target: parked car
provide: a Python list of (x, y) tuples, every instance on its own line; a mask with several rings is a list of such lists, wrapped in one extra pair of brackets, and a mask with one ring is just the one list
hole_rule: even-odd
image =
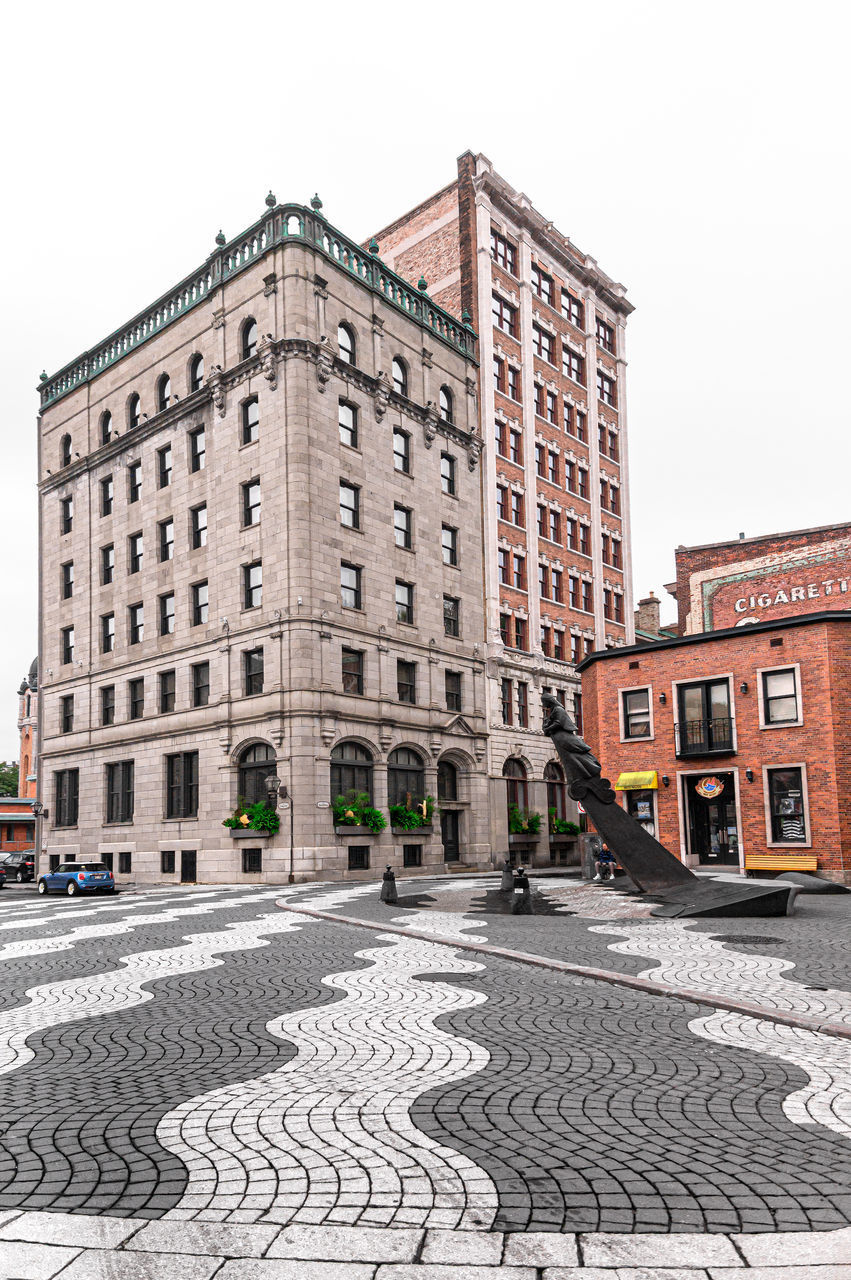
[(0, 889), (4, 888), (6, 883), (6, 874), (1, 864), (0, 866)]
[(24, 851), (10, 853), (0, 863), (0, 867), (4, 872), (7, 879), (14, 880), (20, 883), (31, 881), (34, 877), (34, 855), (30, 852)]
[(70, 862), (59, 865), (55, 870), (38, 877), (38, 894), (47, 894), (51, 892), (65, 892), (69, 897), (81, 892), (115, 892), (115, 885), (113, 875), (106, 864), (98, 862)]

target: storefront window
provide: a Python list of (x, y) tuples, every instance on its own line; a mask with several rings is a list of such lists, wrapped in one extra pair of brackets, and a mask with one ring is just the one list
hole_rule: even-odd
[(656, 831), (654, 790), (635, 790), (626, 792), (626, 808), (628, 813), (641, 824), (648, 834), (655, 837)]
[(769, 798), (772, 838), (774, 843), (805, 843), (807, 838), (803, 804), (803, 792), (802, 771), (798, 766), (789, 768), (773, 769), (768, 771)]

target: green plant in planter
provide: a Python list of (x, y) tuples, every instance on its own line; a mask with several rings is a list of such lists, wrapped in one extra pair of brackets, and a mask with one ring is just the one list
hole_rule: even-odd
[(549, 808), (550, 830), (551, 834), (559, 834), (573, 836), (577, 835), (579, 831), (578, 825), (569, 820), (557, 817), (555, 807)]
[(275, 834), (280, 828), (280, 819), (278, 814), (262, 801), (245, 807), (239, 804), (232, 815), (223, 821), (223, 825), (232, 829), (246, 829), (264, 832), (268, 834)]
[(513, 834), (539, 834), (541, 819), (541, 815), (533, 811), (522, 811), (515, 803), (509, 806), (508, 818), (509, 832)]
[(376, 833), (386, 828), (386, 820), (382, 812), (372, 806), (369, 795), (350, 789), (345, 793), (337, 796), (332, 803), (335, 826), (364, 826)]
[(435, 803), (434, 796), (427, 795), (422, 803), (410, 809), (406, 804), (391, 805), (389, 809), (392, 827), (408, 830), (414, 830), (431, 826)]

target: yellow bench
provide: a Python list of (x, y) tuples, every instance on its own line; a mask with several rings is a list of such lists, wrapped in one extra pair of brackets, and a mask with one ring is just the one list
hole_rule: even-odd
[(745, 871), (791, 871), (814, 872), (817, 868), (817, 856), (813, 854), (758, 853), (750, 854), (745, 853)]

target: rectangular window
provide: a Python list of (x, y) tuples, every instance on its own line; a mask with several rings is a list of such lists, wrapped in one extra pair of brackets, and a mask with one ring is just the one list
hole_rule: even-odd
[(610, 563), (610, 536), (604, 532), (601, 536), (602, 558), (604, 563)]
[(493, 377), (495, 390), (505, 394), (506, 390), (505, 367), (505, 361), (498, 356), (494, 356), (493, 361)]
[(511, 585), (510, 551), (504, 548), (498, 548), (498, 571), (500, 584)]
[(262, 872), (262, 847), (251, 847), (242, 850), (242, 870), (243, 874), (257, 874)]
[(114, 651), (115, 639), (115, 623), (114, 612), (101, 616), (101, 653), (110, 653)]
[(112, 476), (108, 476), (100, 481), (100, 512), (102, 517), (112, 514), (114, 502), (114, 492)]
[(444, 564), (450, 566), (458, 566), (458, 530), (450, 526), (442, 525), (442, 556)]
[(571, 633), (571, 656), (570, 661), (575, 664), (579, 662), (581, 658), (581, 645), (580, 636)]
[(522, 727), (528, 727), (528, 684), (524, 682), (517, 682), (517, 701), (518, 725)]
[(441, 453), (441, 487), (443, 492), (451, 496), (456, 496), (456, 459), (451, 455), (447, 453)]
[(370, 847), (361, 845), (348, 845), (348, 858), (347, 862), (349, 870), (365, 870), (369, 869), (370, 861)]
[(206, 442), (205, 429), (202, 427), (190, 433), (189, 437), (190, 447), (190, 472), (197, 472), (205, 468), (206, 458)]
[(103, 686), (100, 691), (100, 721), (102, 726), (108, 726), (114, 724), (115, 716), (115, 685)]
[(76, 826), (78, 818), (79, 788), (79, 769), (66, 769), (54, 773), (54, 809), (55, 815), (54, 826), (59, 827), (71, 827)]
[(555, 336), (533, 323), (533, 352), (541, 359), (551, 364), (554, 364), (555, 344)]
[(582, 467), (577, 467), (578, 489), (579, 496), (586, 499), (589, 497), (588, 470)]
[(128, 683), (128, 719), (135, 720), (142, 718), (144, 713), (144, 678), (131, 679)]
[(412, 545), (412, 514), (409, 509), (398, 504), (394, 504), (394, 537), (395, 545), (403, 549), (410, 549)]
[(191, 590), (192, 626), (207, 623), (209, 612), (209, 590), (207, 581), (203, 581), (192, 585)]
[(73, 499), (70, 495), (60, 499), (60, 530), (63, 535), (71, 532), (73, 527)]
[(556, 425), (558, 420), (557, 413), (558, 401), (556, 392), (547, 391), (546, 396), (546, 419), (552, 425)]
[(558, 543), (561, 541), (561, 525), (560, 514), (558, 511), (549, 509), (549, 540)]
[(517, 309), (497, 294), (492, 294), (492, 316), (494, 325), (516, 339), (518, 330), (517, 321)]
[(119, 851), (118, 860), (118, 874), (130, 874), (132, 867), (132, 856), (130, 851)]
[(142, 466), (141, 461), (137, 460), (128, 465), (128, 500), (129, 504), (134, 503), (140, 499), (142, 486)]
[(362, 569), (342, 561), (341, 566), (341, 601), (343, 607), (360, 610), (362, 606), (362, 587), (361, 583)]
[(62, 629), (61, 634), (61, 652), (63, 665), (72, 664), (74, 657), (75, 637), (74, 626)]
[(157, 465), (158, 487), (163, 488), (171, 485), (172, 473), (172, 452), (171, 445), (167, 445), (157, 451)]
[(565, 468), (565, 485), (569, 492), (576, 492), (576, 465), (572, 460), (566, 459), (564, 464)]
[(349, 447), (358, 448), (358, 412), (356, 406), (340, 399), (338, 403), (338, 418), (340, 442)]
[(547, 304), (552, 305), (553, 293), (553, 281), (551, 277), (540, 269), (537, 265), (533, 264), (531, 269), (532, 287), (537, 295), (543, 299)]
[(206, 546), (208, 522), (206, 504), (202, 504), (190, 511), (191, 532), (190, 537), (192, 550)]
[(174, 670), (159, 672), (159, 713), (168, 713), (175, 710), (176, 694), (176, 674)]
[(502, 642), (505, 646), (509, 646), (510, 640), (509, 634), (510, 624), (510, 614), (501, 613), (500, 616), (500, 634)]
[(767, 772), (771, 829), (772, 843), (806, 843), (807, 838), (804, 805), (802, 768), (798, 767), (770, 768)]
[(590, 556), (590, 526), (581, 522), (579, 527), (580, 537), (580, 553), (586, 556)]
[(733, 721), (730, 714), (729, 682), (725, 679), (696, 682), (679, 686), (678, 693), (677, 754), (682, 757), (718, 752), (730, 753), (733, 749)]
[(171, 850), (161, 851), (161, 874), (175, 874), (175, 851)]
[(598, 426), (598, 445), (600, 453), (605, 455), (606, 451), (606, 443), (607, 439), (606, 432), (606, 428), (604, 423), (600, 423)]
[(622, 692), (623, 737), (627, 739), (649, 738), (651, 734), (650, 715), (650, 692), (648, 688), (628, 690)]
[(72, 560), (61, 565), (61, 582), (60, 586), (62, 599), (67, 599), (73, 597), (74, 581), (74, 564)]
[(129, 574), (139, 573), (142, 567), (144, 549), (142, 532), (136, 532), (128, 536), (128, 570)]
[(561, 311), (563, 316), (580, 329), (584, 329), (584, 305), (580, 300), (567, 290), (563, 288), (561, 296)]
[(491, 229), (491, 254), (494, 261), (510, 274), (516, 276), (516, 247), (509, 241), (495, 231)]
[(620, 514), (620, 499), (618, 486), (610, 483), (609, 489), (610, 493), (610, 503), (609, 508), (612, 513), (618, 515)]
[(604, 403), (610, 406), (614, 407), (616, 403), (615, 383), (614, 379), (597, 370), (597, 388), (598, 398)]
[(405, 431), (397, 428), (393, 432), (393, 454), (395, 470), (408, 475), (411, 469), (411, 460), (410, 437)]
[(512, 681), (509, 679), (501, 679), (501, 710), (502, 720), (505, 725), (513, 725), (513, 698)]
[(241, 488), (242, 496), (242, 517), (243, 527), (249, 527), (259, 523), (261, 514), (261, 492), (259, 479), (254, 479), (243, 484)]
[(60, 705), (60, 730), (63, 734), (73, 732), (74, 722), (74, 694), (61, 696)]
[(505, 421), (498, 418), (495, 422), (495, 440), (496, 450), (499, 455), (503, 457), (507, 457), (507, 427)]
[(575, 518), (571, 517), (566, 517), (566, 540), (568, 549), (578, 550), (578, 541), (577, 522)]
[[(134, 761), (123, 761), (106, 765), (106, 824), (132, 822), (134, 807)], [(119, 853), (119, 866), (123, 855)]]
[(524, 504), (523, 495), (512, 491), (511, 494), (511, 522), (518, 527), (524, 527), (525, 523), (524, 518)]
[(619, 455), (618, 436), (616, 432), (609, 430), (608, 435), (609, 457), (614, 461), (619, 461)]
[(558, 569), (553, 568), (551, 572), (552, 598), (556, 603), (563, 603), (562, 586), (562, 571)]
[(110, 544), (101, 548), (101, 584), (105, 585), (112, 584), (114, 577), (114, 545)]
[(521, 369), (508, 365), (508, 395), (514, 401), (519, 402), (521, 398)]
[(580, 442), (587, 443), (587, 416), (584, 412), (577, 410), (576, 415), (576, 437)]
[(591, 581), (583, 580), (582, 585), (582, 609), (587, 612), (593, 612), (593, 589)]
[(546, 538), (548, 533), (548, 516), (547, 509), (542, 505), (537, 505), (537, 528), (538, 536), (542, 538)]
[(515, 616), (514, 621), (514, 647), (519, 650), (525, 651), (527, 648), (526, 638), (527, 634), (527, 624), (525, 619)]
[(422, 858), (423, 846), (420, 844), (403, 844), (403, 867), (420, 867), (422, 864)]
[(243, 609), (249, 609), (259, 607), (262, 603), (262, 562), (256, 561), (243, 567)]
[(340, 521), (343, 526), (355, 529), (360, 529), (360, 488), (342, 480), (339, 483), (339, 507)]
[(168, 518), (158, 524), (158, 554), (160, 563), (164, 562), (171, 561), (174, 555), (174, 522), (173, 518)]
[(544, 446), (540, 443), (536, 443), (535, 448), (536, 471), (538, 476), (545, 477), (546, 473), (545, 464), (545, 459), (546, 451)]
[(612, 592), (610, 588), (603, 588), (603, 605), (604, 617), (611, 620), (612, 616)]
[(583, 714), (582, 697), (581, 693), (574, 693), (573, 700), (573, 718), (580, 736), (583, 731)]
[(413, 624), (414, 618), (414, 585), (396, 579), (395, 590), (396, 618), (399, 623)]
[(545, 412), (544, 403), (545, 398), (543, 385), (536, 383), (534, 386), (534, 402), (535, 412), (537, 416), (543, 417)]
[(548, 624), (542, 624), (541, 629), (541, 647), (544, 655), (548, 657), (552, 656), (552, 627)]
[(611, 549), (611, 563), (614, 568), (622, 568), (622, 552), (620, 539), (612, 538)]
[(259, 437), (259, 403), (257, 397), (253, 397), (243, 402), (241, 411), (242, 431), (241, 436), (242, 444), (248, 444), (257, 441)]
[(198, 800), (198, 752), (185, 752), (166, 756), (166, 818), (189, 818), (197, 816)]
[(607, 323), (598, 316), (596, 319), (596, 338), (598, 345), (610, 353), (614, 354), (615, 350), (615, 328)]
[(579, 608), (579, 579), (573, 575), (569, 575), (568, 581), (569, 595), (569, 604), (571, 608)]
[(144, 638), (144, 607), (142, 603), (136, 603), (128, 607), (128, 640), (130, 645), (134, 645), (142, 642)]
[(460, 600), (444, 594), (443, 601), (444, 629), (446, 635), (456, 637), (460, 636)]
[(264, 688), (264, 655), (262, 646), (243, 653), (243, 671), (245, 696), (261, 694)]
[(173, 592), (167, 593), (159, 597), (159, 632), (162, 636), (174, 634), (175, 626), (175, 597)]
[(513, 565), (512, 580), (512, 586), (518, 590), (526, 591), (526, 563), (525, 556), (519, 554), (513, 553), (512, 558)]
[(762, 673), (764, 724), (796, 723), (799, 719), (796, 674), (793, 668), (782, 670), (766, 671)]
[(522, 433), (512, 428), (509, 432), (509, 457), (511, 461), (518, 465), (523, 465)]
[(567, 344), (563, 342), (562, 353), (562, 370), (564, 375), (574, 381), (584, 385), (585, 381), (584, 369), (585, 363), (584, 357), (570, 348)]
[(210, 663), (205, 661), (192, 666), (192, 703), (193, 707), (205, 706), (209, 704), (210, 683)]
[(364, 691), (364, 653), (343, 647), (342, 652), (342, 687), (344, 693), (362, 695)]
[(547, 565), (543, 564), (539, 564), (539, 594), (542, 599), (549, 599), (549, 569)]
[(445, 690), (446, 706), (448, 711), (462, 712), (462, 673), (446, 670), (445, 675)]
[(416, 703), (416, 663), (401, 660), (397, 660), (397, 686), (398, 698), (400, 702), (412, 704)]
[(564, 632), (559, 629), (554, 629), (553, 658), (563, 661), (565, 656), (564, 643)]
[(616, 591), (614, 594), (614, 622), (622, 623), (624, 619), (623, 598), (622, 594)]

